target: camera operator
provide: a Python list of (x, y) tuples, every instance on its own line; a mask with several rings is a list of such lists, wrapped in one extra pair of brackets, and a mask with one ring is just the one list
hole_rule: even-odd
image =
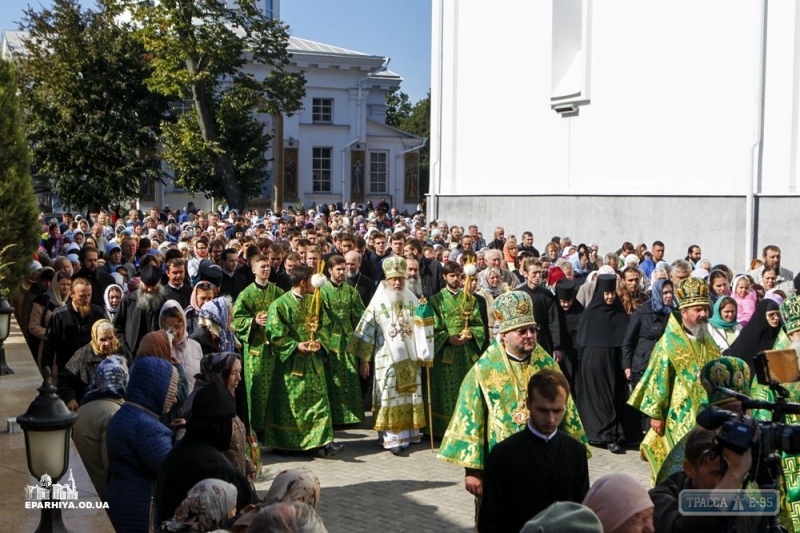
[[(670, 475), (665, 482), (650, 490), (650, 496), (654, 504), (654, 523), (656, 532), (689, 533), (709, 533), (726, 531), (728, 519), (734, 520), (737, 532), (754, 532), (758, 530), (759, 517), (743, 516), (702, 516), (682, 515), (679, 511), (679, 495), (682, 490), (687, 489), (719, 490), (724, 489), (740, 489), (752, 463), (752, 455), (748, 452), (740, 455), (730, 450), (719, 447), (714, 441), (715, 431), (696, 427), (688, 434), (683, 465), (684, 470)], [(723, 474), (723, 459), (727, 466)]]

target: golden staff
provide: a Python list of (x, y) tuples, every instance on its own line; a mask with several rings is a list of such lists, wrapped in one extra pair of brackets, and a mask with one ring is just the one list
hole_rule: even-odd
[(317, 267), (317, 273), (312, 276), (312, 284), (314, 287), (314, 291), (309, 309), (309, 316), (307, 320), (308, 327), (310, 331), (309, 347), (312, 351), (316, 351), (320, 349), (320, 343), (315, 339), (315, 335), (319, 327), (320, 318), (321, 296), (321, 289), (328, 280), (324, 275), (324, 269), (325, 261), (319, 260)]
[(464, 286), (462, 306), (462, 316), (464, 320), (464, 325), (458, 337), (463, 340), (467, 340), (472, 339), (472, 333), (469, 328), (469, 320), (472, 314), (474, 297), (473, 299), (467, 294), (473, 278), (477, 272), (477, 268), (475, 262), (475, 258), (471, 256), (464, 265), (464, 272), (466, 275)]

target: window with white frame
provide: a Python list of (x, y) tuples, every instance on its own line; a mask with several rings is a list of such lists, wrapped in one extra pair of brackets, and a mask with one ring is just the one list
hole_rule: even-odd
[(384, 151), (373, 151), (369, 153), (370, 185), (370, 193), (374, 194), (387, 192), (388, 164), (388, 152)]
[(312, 150), (312, 182), (313, 192), (331, 192), (331, 160), (332, 148), (328, 147), (314, 147)]
[(333, 98), (313, 98), (312, 103), (312, 123), (332, 123), (333, 102)]

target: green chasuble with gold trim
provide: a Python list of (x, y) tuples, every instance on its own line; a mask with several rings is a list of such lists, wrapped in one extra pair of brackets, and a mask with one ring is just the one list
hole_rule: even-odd
[[(781, 458), (783, 473), (783, 477), (781, 485), (781, 509), (780, 514), (781, 524), (785, 526), (788, 531), (800, 531), (800, 455), (790, 455), (783, 453)], [(767, 387), (754, 382), (752, 388), (752, 397), (769, 402), (775, 402), (774, 393)], [(800, 403), (800, 382), (781, 383), (788, 393), (787, 401), (793, 403)], [(791, 348), (791, 342), (782, 328), (773, 346), (773, 350), (782, 350)], [(753, 414), (755, 419), (768, 421), (772, 419), (772, 413), (765, 410), (756, 410)], [(800, 425), (800, 415), (785, 415), (781, 422), (792, 425)]]
[[(507, 355), (503, 343), (496, 338), (489, 347), (468, 372), (461, 385), (458, 401), (451, 421), (440, 446), (438, 457), (445, 461), (472, 469), (483, 469), (486, 457), (495, 445), (525, 427), (528, 419), (528, 413), (525, 403), (527, 383), (532, 375), (546, 367), (560, 371), (558, 364), (539, 344), (526, 362), (512, 361)], [(585, 444), (587, 440), (576, 408), (571, 397), (567, 400), (565, 416), (559, 428)]]
[[(475, 297), (469, 294), (464, 301), (465, 292), (461, 290), (455, 294), (444, 288), (428, 300), (428, 304), (434, 316), (434, 344), (435, 350), (433, 367), (429, 369), (431, 381), (432, 429), (434, 436), (443, 436), (451, 419), (459, 397), (459, 389), (464, 378), (479, 357), (485, 337), (485, 331)], [(460, 334), (465, 326), (465, 315), (472, 338), (465, 344), (456, 346), (449, 343), (449, 337)], [(424, 402), (427, 406), (427, 388), (423, 388)], [(430, 419), (427, 426), (431, 428)]]
[(265, 326), (260, 326), (254, 321), (259, 312), (267, 312), (272, 302), (285, 292), (269, 281), (263, 288), (254, 283), (245, 288), (236, 299), (233, 310), (234, 319), (233, 326), (236, 335), (243, 346), (244, 366), (244, 376), (250, 416), (250, 427), (260, 434), (265, 426), (266, 406), (274, 369), (274, 361), (270, 352)]
[[(265, 446), (283, 450), (305, 450), (321, 447), (333, 441), (334, 436), (323, 361), (325, 353), (324, 348), (314, 353), (302, 353), (297, 350), (297, 344), (310, 340), (310, 332), (307, 323), (312, 296), (308, 295), (300, 299), (290, 291), (281, 296), (271, 304), (268, 313), (267, 331), (275, 364), (275, 370), (266, 415)], [(320, 335), (319, 340), (323, 346), (327, 343)]]
[(641, 450), (651, 465), (653, 483), (670, 450), (695, 426), (696, 415), (707, 401), (707, 394), (698, 377), (701, 368), (709, 361), (720, 357), (719, 348), (709, 335), (703, 342), (688, 337), (682, 325), (671, 314), (664, 332), (653, 348), (648, 366), (627, 403), (652, 418), (666, 421), (664, 435), (660, 436), (650, 429), (641, 443)]
[(327, 385), (333, 424), (353, 424), (361, 422), (364, 417), (364, 407), (358, 370), (359, 363), (354, 355), (347, 351), (347, 345), (365, 309), (359, 293), (345, 282), (338, 289), (330, 281), (322, 287), (320, 293), (322, 308), (321, 326), (324, 331), (323, 342), (328, 354), (326, 369)]

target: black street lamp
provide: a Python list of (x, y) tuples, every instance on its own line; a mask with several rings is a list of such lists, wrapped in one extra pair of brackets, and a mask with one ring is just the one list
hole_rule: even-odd
[(0, 294), (0, 375), (6, 375), (14, 373), (12, 369), (7, 365), (4, 345), (4, 341), (8, 338), (10, 331), (10, 323), (11, 315), (14, 311), (14, 309), (8, 302), (5, 297)]
[[(42, 386), (38, 389), (39, 394), (30, 405), (26, 413), (17, 417), (17, 421), (25, 436), (26, 452), (29, 471), (37, 479), (49, 485), (58, 481), (67, 471), (69, 460), (70, 439), (73, 425), (78, 415), (70, 411), (57, 394), (57, 389), (51, 383), (51, 372), (49, 367), (43, 367), (44, 380)], [(69, 533), (62, 520), (61, 509), (44, 506), (36, 533)], [(55, 503), (51, 489), (47, 502)], [(51, 486), (45, 486), (49, 490)]]

